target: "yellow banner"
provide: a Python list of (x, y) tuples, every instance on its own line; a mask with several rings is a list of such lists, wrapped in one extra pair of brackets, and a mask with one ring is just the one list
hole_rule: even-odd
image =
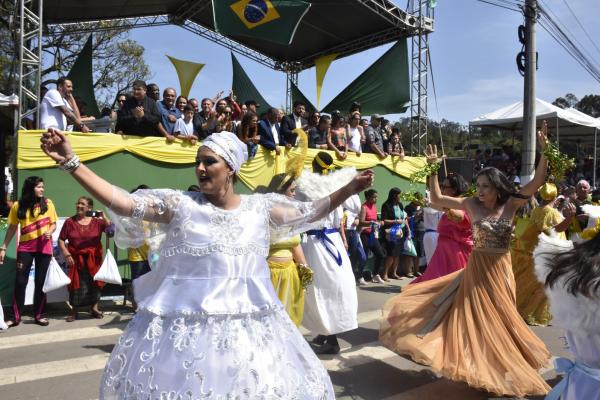
[(319, 57), (315, 59), (317, 91), (317, 102), (316, 106), (318, 110), (320, 107), (320, 99), (321, 91), (325, 75), (329, 67), (338, 55), (340, 53), (334, 53), (329, 55)]
[(180, 85), (180, 95), (181, 95), (187, 98), (189, 94), (194, 81), (197, 75), (206, 64), (203, 64), (177, 59), (167, 55), (167, 56), (174, 66), (176, 70), (179, 79)]
[[(143, 137), (105, 133), (67, 133), (74, 151), (85, 162), (119, 152), (129, 152), (144, 158), (169, 164), (193, 164), (200, 144), (191, 145), (178, 139), (172, 143), (167, 143), (164, 138), (154, 137)], [(260, 145), (259, 150), (254, 159), (244, 164), (238, 176), (245, 185), (252, 189), (260, 185), (268, 185), (273, 175), (285, 172), (287, 158), (298, 153), (296, 149), (287, 150), (281, 146), (281, 156), (276, 156), (274, 151), (267, 151)], [(336, 160), (335, 153), (330, 152), (334, 160), (334, 164), (339, 167), (346, 167), (353, 166), (359, 170), (371, 168), (377, 165), (383, 166), (392, 172), (405, 178), (409, 177), (426, 165), (425, 157), (405, 157), (404, 161), (400, 161), (398, 157), (389, 156), (384, 160), (380, 160), (375, 154), (363, 154), (359, 157), (354, 153), (350, 153), (345, 161)], [(17, 169), (27, 169), (52, 168), (57, 165), (40, 149), (40, 143), (41, 129), (30, 131), (19, 131), (18, 135)], [(310, 168), (313, 159), (320, 150), (309, 148), (304, 161), (305, 168)]]

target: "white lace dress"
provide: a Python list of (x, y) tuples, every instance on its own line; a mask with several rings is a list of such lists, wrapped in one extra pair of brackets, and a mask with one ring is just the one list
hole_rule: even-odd
[(275, 194), (242, 196), (238, 209), (226, 211), (215, 207), (199, 193), (165, 190), (137, 191), (133, 196), (137, 204), (150, 203), (158, 213), (165, 212), (172, 216), (168, 224), (146, 223), (130, 218), (117, 217), (117, 241), (120, 246), (135, 246), (145, 239), (159, 256), (152, 271), (136, 280), (134, 289), (139, 310), (118, 341), (106, 365), (101, 383), (100, 399), (334, 399), (334, 394), (328, 374), (303, 337), (289, 318), (274, 292), (266, 259), (269, 247), (270, 227), (283, 236), (310, 228), (309, 222), (318, 218), (328, 210), (328, 199), (311, 203), (297, 202)]

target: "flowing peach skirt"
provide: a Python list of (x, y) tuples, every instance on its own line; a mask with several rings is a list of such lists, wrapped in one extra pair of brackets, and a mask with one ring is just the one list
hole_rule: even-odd
[(526, 325), (515, 307), (515, 285), (509, 252), (495, 252), (475, 248), (465, 269), (437, 279), (406, 287), (402, 293), (389, 300), (384, 306), (379, 339), (388, 348), (400, 354), (409, 356), (416, 362), (430, 366), (436, 372), (452, 380), (463, 381), (471, 386), (499, 395), (521, 396), (546, 394), (550, 388), (536, 370), (547, 364), (550, 355), (544, 344)]

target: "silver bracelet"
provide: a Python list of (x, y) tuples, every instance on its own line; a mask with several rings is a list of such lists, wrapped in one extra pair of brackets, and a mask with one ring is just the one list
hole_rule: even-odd
[(64, 171), (71, 173), (80, 166), (81, 163), (79, 158), (75, 153), (73, 156), (60, 162), (58, 166), (58, 168)]

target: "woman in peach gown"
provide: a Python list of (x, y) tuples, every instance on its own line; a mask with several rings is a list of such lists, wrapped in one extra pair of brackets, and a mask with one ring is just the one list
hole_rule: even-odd
[[(477, 175), (477, 198), (454, 198), (441, 195), (437, 177), (430, 178), (431, 202), (442, 207), (465, 210), (472, 220), (474, 248), (466, 268), (440, 278), (406, 287), (402, 293), (389, 300), (384, 306), (379, 339), (386, 347), (415, 361), (430, 366), (433, 370), (449, 379), (466, 382), (470, 386), (499, 395), (520, 396), (545, 394), (550, 389), (537, 370), (547, 365), (550, 355), (544, 344), (526, 325), (515, 307), (515, 283), (508, 249), (512, 230), (511, 222), (516, 211), (544, 182), (547, 170), (547, 160), (542, 154), (533, 179), (516, 192), (513, 185), (496, 168), (486, 168)], [(438, 162), (437, 149), (429, 147), (427, 153), (428, 163)], [(537, 136), (542, 147), (548, 144), (545, 133), (540, 132)]]

